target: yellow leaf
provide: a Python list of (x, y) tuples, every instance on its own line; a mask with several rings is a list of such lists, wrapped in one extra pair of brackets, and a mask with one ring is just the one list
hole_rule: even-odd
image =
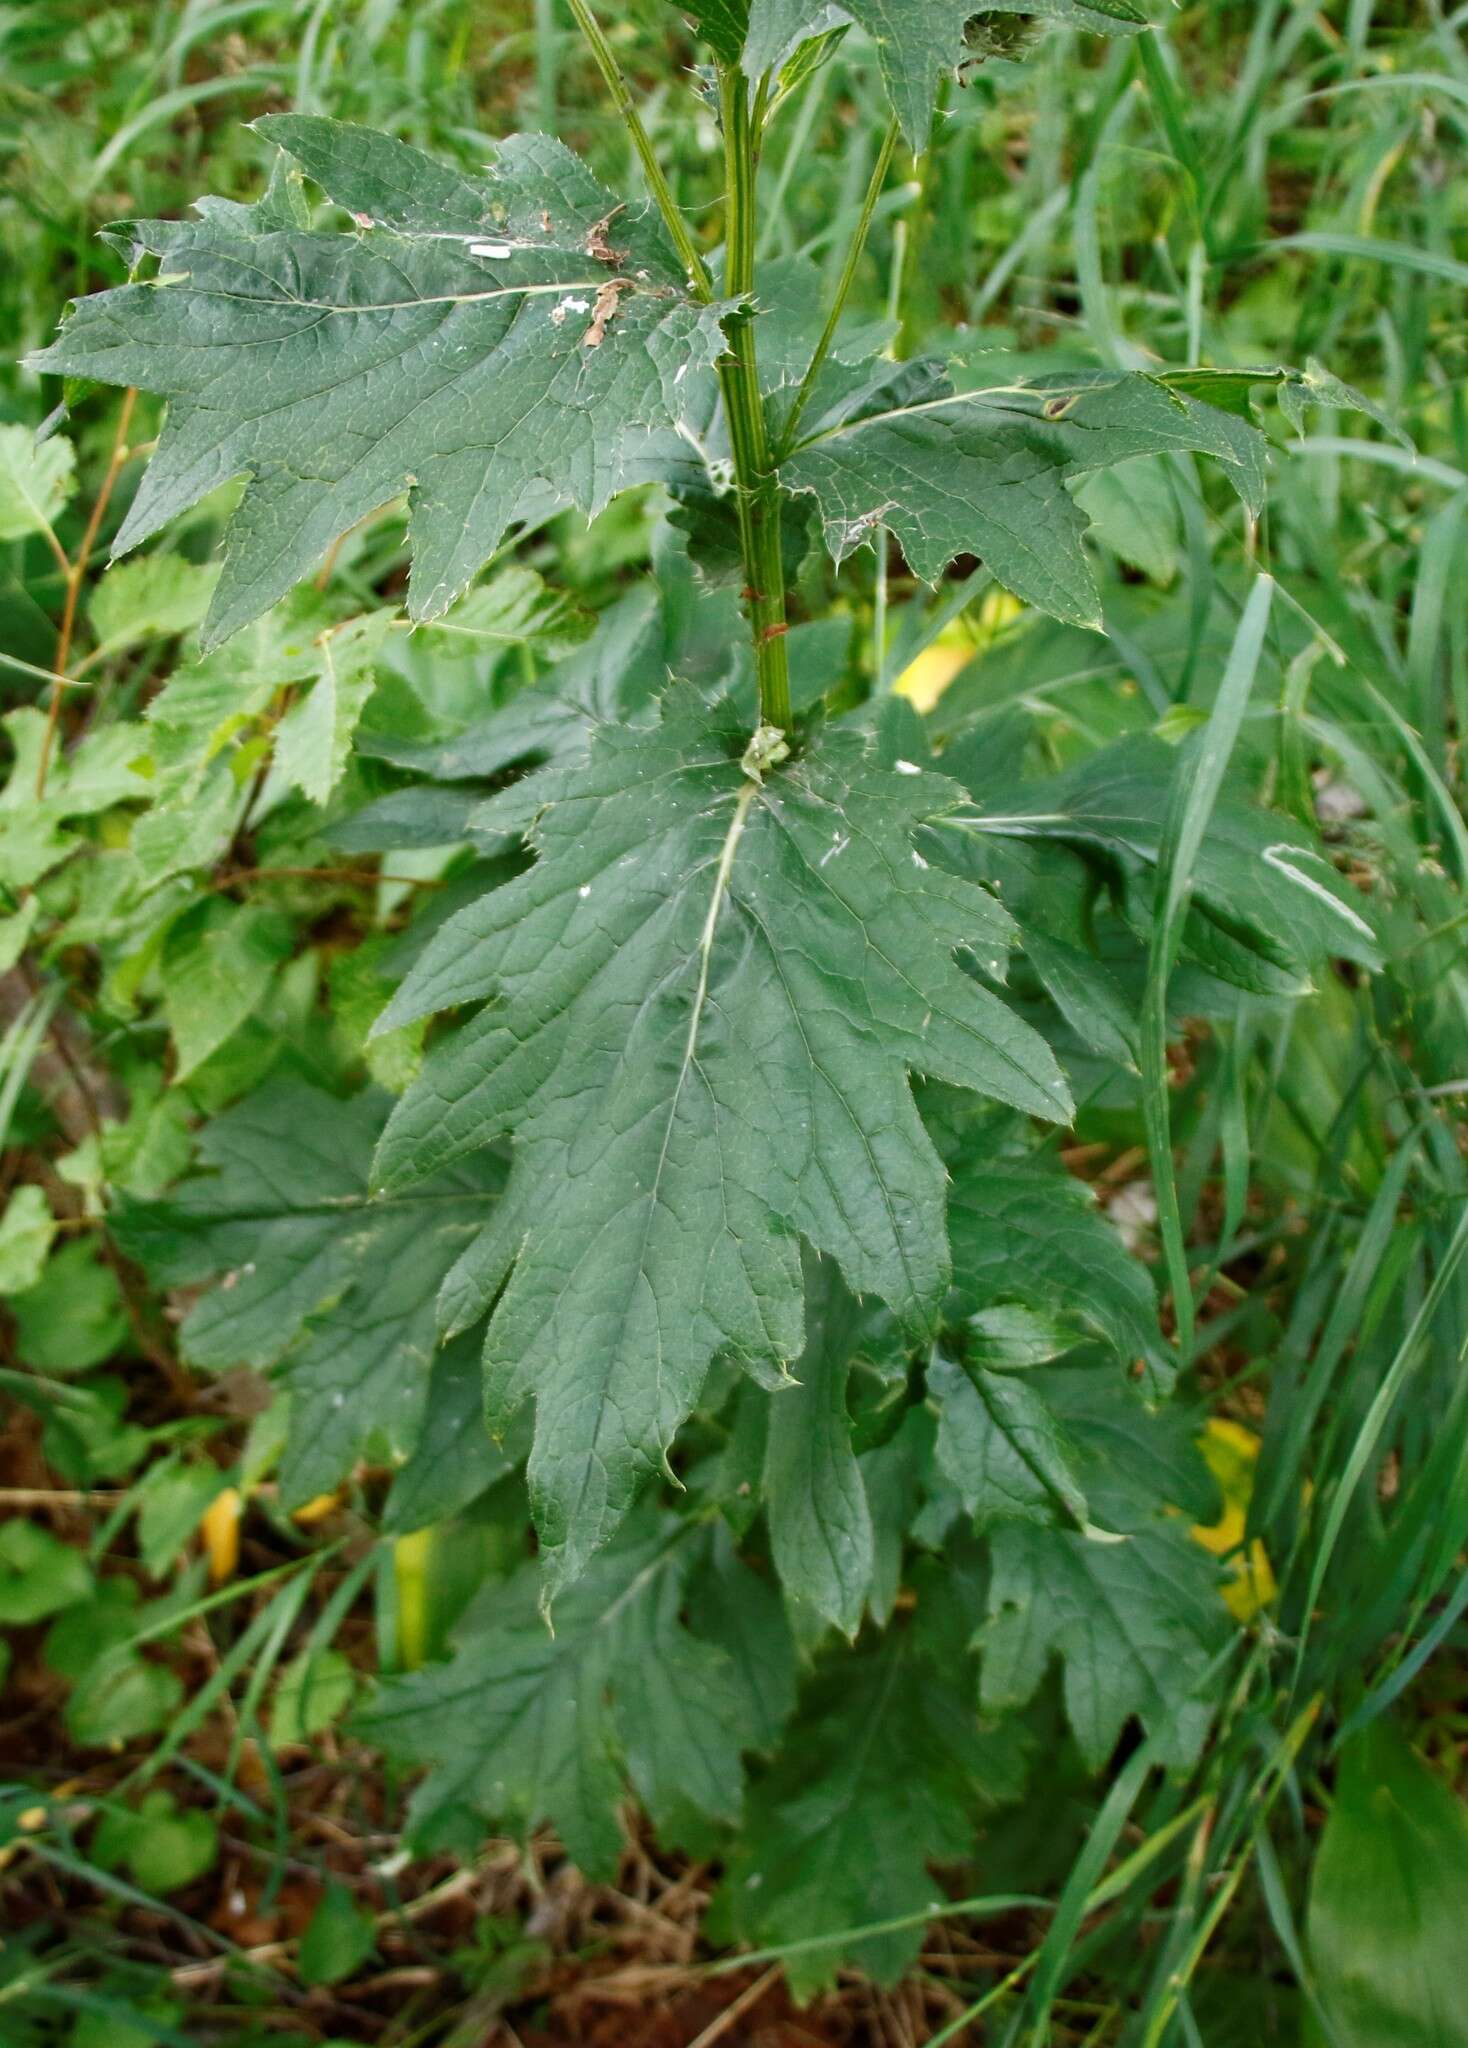
[(200, 1527), (208, 1559), (211, 1584), (219, 1585), (232, 1578), (238, 1568), (240, 1544), (239, 1528), (243, 1507), (242, 1497), (237, 1488), (229, 1487), (216, 1496), (204, 1513)]
[(896, 693), (908, 699), (919, 712), (925, 713), (933, 708), (952, 679), (967, 663), (972, 655), (972, 647), (946, 645), (940, 642), (924, 650), (903, 672), (893, 686)]
[(1231, 1420), (1216, 1417), (1209, 1420), (1198, 1445), (1223, 1494), (1224, 1512), (1212, 1525), (1194, 1525), (1190, 1533), (1199, 1544), (1215, 1556), (1226, 1557), (1229, 1580), (1223, 1591), (1223, 1600), (1236, 1620), (1246, 1623), (1274, 1600), (1278, 1587), (1263, 1542), (1256, 1538), (1245, 1550), (1242, 1545), (1261, 1440), (1253, 1432)]
[(1005, 627), (1022, 614), (1024, 607), (1007, 592), (996, 587), (989, 590), (979, 605), (954, 622), (902, 672), (893, 686), (896, 693), (907, 698), (921, 714), (931, 710), (957, 674)]
[(337, 1508), (340, 1502), (336, 1492), (317, 1495), (292, 1512), (292, 1519), (299, 1525), (306, 1526), (322, 1520)]
[(430, 1527), (399, 1537), (392, 1548), (398, 1611), (398, 1657), (403, 1670), (417, 1670), (425, 1663), (428, 1653), (430, 1585), (434, 1530)]

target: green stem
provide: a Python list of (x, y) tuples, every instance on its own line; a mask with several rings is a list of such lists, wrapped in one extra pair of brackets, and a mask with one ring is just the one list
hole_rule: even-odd
[(676, 203), (616, 59), (615, 54), (586, 0), (567, 0), (590, 49), (613, 101), (628, 131), (651, 192), (686, 271), (691, 289), (700, 301), (709, 304), (713, 295), (709, 272)]
[[(719, 378), (729, 429), (761, 722), (787, 731), (791, 721), (778, 485), (768, 447), (752, 324), (747, 316), (735, 321), (728, 356), (719, 366)], [(720, 67), (727, 178), (726, 291), (730, 297), (746, 297), (753, 289), (757, 139), (768, 97), (767, 81), (761, 82), (752, 119), (747, 83), (738, 67)], [(635, 148), (655, 202), (687, 272), (690, 287), (700, 303), (712, 303), (713, 289), (709, 271), (680, 213), (613, 52), (587, 0), (567, 0)]]
[(862, 209), (825, 325), (788, 417), (781, 439), (781, 453), (785, 454), (794, 443), (799, 424), (830, 351), (863, 253), (876, 207), (892, 160), (899, 134), (898, 124), (894, 118), (889, 124), (868, 185)]
[(555, 0), (535, 0), (536, 104), (536, 122), (542, 132), (554, 136), (556, 129), (558, 70), (557, 27), (555, 16)]
[[(752, 320), (745, 314), (732, 323), (729, 354), (718, 370), (729, 430), (761, 723), (786, 731), (791, 723), (779, 486), (768, 444)], [(731, 298), (745, 298), (753, 291), (755, 263), (755, 199), (758, 125), (751, 115), (747, 81), (736, 67), (721, 67), (720, 80), (727, 192), (725, 294)]]

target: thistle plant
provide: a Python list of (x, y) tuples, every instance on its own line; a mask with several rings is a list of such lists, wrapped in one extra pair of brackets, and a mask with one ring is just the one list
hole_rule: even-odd
[[(715, 680), (682, 674), (651, 594), (629, 591), (596, 633), (448, 740), (373, 743), (476, 857), (382, 1010), (374, 1044), (427, 1049), (350, 1102), (278, 1079), (212, 1120), (197, 1172), (168, 1197), (118, 1202), (116, 1236), (164, 1284), (230, 1277), (191, 1308), (182, 1341), (196, 1364), (270, 1367), (290, 1391), (286, 1505), (334, 1488), (363, 1459), (396, 1466), (389, 1528), (492, 1501), (513, 1522), (523, 1466), (537, 1555), (469, 1607), (452, 1660), (385, 1681), (360, 1724), (425, 1776), (415, 1838), (467, 1846), (486, 1828), (551, 1823), (586, 1868), (612, 1865), (628, 1785), (669, 1840), (726, 1854), (731, 1931), (804, 1943), (794, 1979), (818, 1985), (846, 1946), (881, 1975), (910, 1961), (930, 1895), (929, 1861), (964, 1857), (979, 1819), (1022, 1798), (1052, 1666), (1083, 1766), (1099, 1771), (1133, 1718), (1164, 1765), (1186, 1766), (1205, 1742), (1230, 1629), (1214, 1564), (1187, 1532), (1217, 1511), (1211, 1481), (1167, 1395), (1191, 1355), (1194, 1297), (1174, 1189), (1165, 1077), (1175, 972), (1198, 1007), (1298, 997), (1328, 960), (1374, 961), (1372, 925), (1305, 823), (1240, 800), (1225, 775), (1272, 603), (1267, 577), (1253, 585), (1211, 717), (1105, 746), (1059, 774), (1035, 776), (1021, 735), (999, 724), (938, 749), (909, 703), (882, 687), (886, 645), (872, 637), (860, 690), (833, 690), (812, 640), (811, 588), (829, 603), (897, 557), (921, 585), (988, 585), (1082, 633), (1103, 630), (1083, 482), (1139, 458), (1206, 459), (1257, 521), (1270, 451), (1249, 395), (1351, 397), (1319, 371), (1001, 367), (961, 348), (900, 361), (849, 301), (896, 160), (940, 148), (939, 81), (1030, 44), (1012, 17), (1118, 36), (1154, 33), (1131, 0), (710, 1), (696, 8), (724, 160), (721, 246), (689, 224), (589, 0), (568, 0), (642, 171), (643, 195), (615, 193), (558, 140), (514, 136), (472, 176), (389, 136), (302, 114), (256, 122), (273, 163), (263, 197), (118, 229), (133, 281), (78, 303), (36, 368), (155, 394), (168, 415), (116, 545), (123, 553), (242, 476), (200, 648), (214, 692), (308, 686), (293, 740), (313, 794), (337, 787), (391, 612), (289, 638), (291, 594), (356, 524), (405, 503), (411, 623), (446, 634), (486, 595), (481, 573), (566, 504), (594, 516), (619, 492), (655, 485), (712, 604), (732, 574), (746, 641)], [(761, 148), (773, 122), (855, 30), (880, 68), (891, 114), (830, 300), (808, 264), (757, 259)], [(1155, 1279), (1059, 1155), (1077, 1100), (1141, 1078), (1172, 1310), (1163, 1335)]]

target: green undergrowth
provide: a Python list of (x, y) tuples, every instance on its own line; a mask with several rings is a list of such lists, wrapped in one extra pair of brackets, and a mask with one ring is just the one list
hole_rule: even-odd
[(0, 2044), (629, 2042), (794, 2038), (862, 2042), (1448, 2048), (1468, 2041), (1459, 1934), (1468, 1891), (1461, 1776), (1468, 1514), (1468, 910), (1461, 746), (1467, 711), (1463, 20), (1433, 4), (915, 6), (723, 0), (589, 13), (583, 3), (39, 4), (0, 8), (0, 567), (0, 1069), (1, 1477)]

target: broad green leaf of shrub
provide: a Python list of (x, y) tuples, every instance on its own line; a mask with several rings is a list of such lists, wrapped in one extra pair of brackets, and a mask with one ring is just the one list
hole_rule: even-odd
[(92, 1590), (92, 1575), (82, 1553), (34, 1523), (13, 1519), (0, 1526), (0, 1624), (11, 1626), (30, 1625), (87, 1598)]
[(523, 1445), (518, 1456), (489, 1436), (484, 1423), (482, 1366), (477, 1342), (464, 1335), (446, 1345), (433, 1359), (421, 1425), (411, 1454), (396, 1474), (381, 1518), (384, 1531), (401, 1535), (449, 1519), (464, 1510), (523, 1462)]
[(128, 1338), (129, 1323), (117, 1275), (110, 1264), (104, 1262), (96, 1243), (76, 1238), (53, 1253), (36, 1284), (7, 1303), (15, 1319), (21, 1356), (34, 1371), (65, 1376), (84, 1372), (110, 1358)]
[[(1192, 907), (1185, 933), (1187, 950), (1221, 978), (1253, 987), (1259, 967), (1272, 970), (1280, 992), (1299, 994), (1312, 969), (1337, 954), (1369, 967), (1379, 964), (1379, 951), (1363, 898), (1342, 880), (1313, 839), (1291, 818), (1254, 806), (1227, 792), (1215, 804), (1192, 870)], [(1134, 870), (1155, 870), (1179, 750), (1152, 736), (1137, 736), (1097, 751), (1062, 776), (1022, 786), (1018, 800), (987, 802), (978, 811), (979, 828), (1004, 836), (1064, 841)]]
[(159, 1788), (145, 1793), (135, 1812), (113, 1807), (103, 1814), (92, 1840), (91, 1856), (105, 1870), (126, 1866), (141, 1888), (154, 1893), (169, 1893), (189, 1884), (212, 1866), (218, 1851), (218, 1831), (208, 1815), (195, 1808), (180, 1809), (171, 1793)]
[(1155, 458), (1138, 458), (1109, 469), (1098, 470), (1083, 480), (1075, 499), (1092, 523), (1092, 534), (1123, 561), (1164, 587), (1175, 578), (1182, 544), (1180, 513), (1166, 466)]
[(29, 945), (41, 919), (42, 907), (40, 897), (34, 894), (26, 897), (17, 911), (0, 917), (0, 974), (8, 973), (18, 962)]
[(508, 1132), (515, 1133), (514, 1161), (501, 1212), (445, 1285), (445, 1326), (464, 1329), (495, 1304), (486, 1339), (489, 1415), (500, 1427), (532, 1392), (538, 1417), (528, 1473), (552, 1593), (604, 1542), (692, 1409), (715, 1351), (729, 1352), (773, 1388), (804, 1344), (799, 1234), (836, 1261), (851, 1288), (881, 1297), (915, 1330), (932, 1326), (948, 1280), (943, 1169), (914, 1108), (908, 1076), (918, 1070), (1053, 1120), (1069, 1115), (1068, 1095), (1048, 1047), (953, 958), (970, 947), (1000, 970), (1011, 922), (987, 892), (927, 866), (911, 842), (919, 823), (957, 800), (956, 787), (906, 761), (884, 769), (858, 734), (830, 733), (759, 782), (742, 764), (747, 734), (681, 691), (653, 729), (598, 728), (587, 763), (541, 777), (536, 865), (445, 923), (381, 1020), (385, 1029), (446, 1007), (495, 999), (434, 1055), (389, 1120), (377, 1164), (384, 1185), (397, 1189)]
[(72, 1390), (64, 1408), (59, 1407), (47, 1417), (43, 1433), (43, 1447), (48, 1463), (70, 1484), (80, 1486), (121, 1479), (136, 1469), (153, 1446), (153, 1433), (145, 1426), (126, 1420), (130, 1389), (122, 1375), (111, 1373), (90, 1378)]
[(1179, 1514), (1189, 1523), (1211, 1523), (1223, 1512), (1219, 1487), (1198, 1445), (1198, 1414), (1183, 1401), (1156, 1397), (1147, 1384), (1106, 1365), (1080, 1358), (1076, 1361), (1044, 1365), (1027, 1373), (1027, 1383), (1062, 1421), (1095, 1522), (1110, 1531), (1133, 1531), (1154, 1524), (1159, 1515)]
[(1063, 1018), (1087, 1049), (1133, 1072), (1139, 1072), (1138, 1020), (1110, 969), (1081, 948), (1019, 916), (1024, 956)]
[(373, 1916), (355, 1900), (349, 1889), (338, 1881), (329, 1882), (302, 1937), (299, 1955), (300, 1977), (307, 1986), (332, 1985), (352, 1975), (370, 1956), (376, 1943)]
[(75, 451), (71, 443), (60, 435), (39, 442), (31, 430), (22, 424), (0, 424), (0, 541), (9, 542), (49, 529), (75, 489)]
[(41, 1278), (57, 1224), (42, 1189), (34, 1183), (23, 1183), (11, 1192), (0, 1220), (0, 1297), (9, 1297), (34, 1286)]
[(797, 1951), (785, 1964), (793, 1996), (803, 2000), (832, 1985), (838, 1964), (847, 1957), (881, 1982), (893, 1982), (914, 1959), (921, 1944), (921, 1926), (851, 1941), (845, 1932), (922, 1912), (939, 1896), (928, 1863), (961, 1859), (971, 1851), (979, 1817), (1021, 1796), (1026, 1775), (1023, 1737), (1014, 1725), (983, 1726), (974, 1710), (973, 1664), (958, 1637), (944, 1645), (910, 1624), (896, 1623), (880, 1638), (852, 1653), (825, 1660), (803, 1693), (793, 1729), (770, 1771), (751, 1788), (746, 1825), (730, 1861), (717, 1909), (733, 1937), (753, 1943), (811, 1942), (828, 1935), (831, 1943)]
[(293, 1080), (275, 1080), (207, 1125), (200, 1143), (201, 1172), (160, 1201), (122, 1201), (113, 1212), (118, 1241), (160, 1284), (191, 1286), (220, 1281), (192, 1307), (179, 1332), (185, 1357), (205, 1369), (278, 1366), (293, 1398), (293, 1421), (281, 1479), (289, 1505), (331, 1488), (377, 1437), (400, 1452), (411, 1449), (421, 1425), (435, 1344), (434, 1299), (444, 1275), (484, 1223), (503, 1171), (491, 1154), (462, 1164), (386, 1201), (369, 1199), (366, 1174), (388, 1100), (373, 1090), (343, 1102)]
[[(646, 585), (628, 592), (600, 615), (591, 639), (489, 715), (443, 740), (399, 740), (366, 735), (364, 751), (434, 782), (484, 784), (513, 767), (584, 757), (589, 727), (597, 722), (644, 723), (651, 718), (657, 693), (666, 686), (662, 626), (653, 592)], [(431, 630), (446, 628), (461, 607)], [(463, 605), (472, 605), (479, 592), (472, 592)]]
[(955, 392), (940, 363), (922, 360), (827, 378), (840, 388), (821, 411), (814, 405), (795, 446), (779, 466), (786, 487), (815, 495), (832, 557), (839, 562), (885, 527), (895, 535), (916, 575), (934, 583), (959, 553), (978, 553), (1006, 589), (1062, 621), (1099, 628), (1102, 622), (1098, 589), (1082, 544), (1088, 518), (1067, 487), (1079, 478), (1136, 457), (1168, 451), (1205, 453), (1218, 463), (1255, 515), (1262, 507), (1267, 441), (1257, 429), (1237, 417), (1171, 388), (1163, 376), (1098, 372), (1022, 390)]
[(737, 1703), (738, 1722), (747, 1747), (762, 1752), (772, 1749), (793, 1709), (796, 1695), (796, 1648), (780, 1594), (765, 1573), (743, 1562), (728, 1528), (716, 1527), (711, 1534), (708, 1555), (688, 1582), (687, 1609), (697, 1620), (700, 1636), (728, 1653)]
[[(1016, 13), (1103, 33), (1125, 32), (1145, 25), (1147, 17), (1129, 0), (1009, 0), (906, 0), (901, 6), (889, 0), (750, 0), (744, 63), (752, 77), (784, 63), (799, 45), (843, 22), (855, 23), (875, 40), (892, 107), (912, 148), (922, 151), (929, 141), (938, 82), (943, 73), (956, 70), (965, 53), (965, 28), (975, 16)], [(719, 0), (718, 6), (694, 11), (717, 16), (718, 43), (711, 26), (704, 31), (720, 55), (737, 19), (731, 0)]]
[(696, 1535), (685, 1525), (639, 1517), (595, 1561), (557, 1605), (553, 1636), (540, 1613), (540, 1572), (528, 1563), (508, 1582), (490, 1581), (456, 1627), (456, 1652), (448, 1663), (384, 1681), (354, 1725), (392, 1758), (431, 1769), (414, 1800), (411, 1832), (419, 1842), (472, 1845), (487, 1826), (527, 1833), (544, 1821), (554, 1825), (575, 1861), (594, 1879), (611, 1876), (623, 1841), (615, 1813), (628, 1779), (667, 1840), (685, 1841), (712, 1821), (735, 1822), (743, 1798), (740, 1753), (755, 1733), (732, 1662), (723, 1650), (691, 1633), (680, 1618)]
[(376, 682), (373, 664), (385, 636), (392, 613), (385, 608), (353, 619), (318, 636), (319, 670), (310, 691), (298, 698), (280, 721), (275, 734), (275, 766), (280, 775), (314, 803), (324, 804), (346, 769), (354, 734)]
[(130, 1999), (93, 1994), (102, 2010), (90, 2009), (78, 2013), (66, 2038), (66, 2048), (157, 2048), (160, 2039), (179, 2038), (161, 2030), (175, 2028), (184, 2015), (182, 2003), (160, 1998)]
[(146, 799), (150, 788), (134, 764), (146, 751), (139, 726), (121, 721), (85, 735), (73, 749), (51, 763), (43, 798), (35, 793), (48, 718), (38, 707), (26, 705), (6, 713), (2, 722), (14, 755), (0, 801), (0, 885), (14, 892), (34, 884), (82, 842), (74, 821), (97, 816), (118, 804)]
[(874, 1574), (875, 1550), (871, 1512), (854, 1447), (845, 1394), (861, 1310), (843, 1283), (835, 1261), (806, 1258), (806, 1347), (792, 1371), (796, 1385), (779, 1391), (770, 1404), (763, 1483), (772, 1552), (779, 1575), (793, 1597), (808, 1604), (822, 1618), (853, 1639), (859, 1627)]
[(539, 573), (514, 563), (495, 572), (487, 581), (469, 590), (450, 610), (422, 628), (427, 644), (443, 655), (477, 658), (511, 647), (529, 647), (549, 657), (565, 655), (589, 637), (596, 623), (591, 615), (575, 606), (563, 592), (550, 587)]
[(77, 1681), (66, 1704), (65, 1723), (73, 1739), (91, 1747), (109, 1747), (163, 1730), (175, 1716), (184, 1698), (184, 1682), (177, 1672), (126, 1648), (115, 1649), (95, 1659)]
[(983, 1311), (949, 1336), (952, 1351), (936, 1349), (928, 1365), (927, 1388), (940, 1407), (934, 1453), (939, 1470), (980, 1528), (1009, 1520), (1076, 1527), (1091, 1533), (1128, 1534), (1155, 1526), (1160, 1516), (1184, 1513), (1190, 1522), (1212, 1522), (1221, 1510), (1217, 1487), (1195, 1441), (1196, 1424), (1179, 1405), (1150, 1399), (1145, 1387), (1092, 1350), (1072, 1364), (1051, 1363), (1059, 1354), (1074, 1351), (1077, 1326), (1062, 1324), (1057, 1336), (1042, 1338), (1029, 1311), (1006, 1309)]
[(687, 0), (681, 9), (721, 63), (739, 65), (749, 22), (749, 0)]
[(329, 1646), (303, 1652), (288, 1664), (282, 1674), (271, 1711), (269, 1727), (271, 1743), (277, 1746), (305, 1742), (341, 1718), (351, 1703), (357, 1687), (354, 1668), (342, 1652)]
[(1082, 1754), (1093, 1772), (1103, 1768), (1129, 1718), (1135, 1716), (1158, 1742), (1161, 1759), (1179, 1767), (1197, 1758), (1215, 1706), (1202, 1688), (1213, 1659), (1227, 1638), (1228, 1616), (1220, 1598), (1218, 1569), (1180, 1525), (1164, 1524), (1116, 1539), (1098, 1540), (1065, 1530), (1011, 1521), (993, 1531), (989, 1615), (981, 1640), (981, 1702), (987, 1711), (1017, 1710), (1032, 1698), (1053, 1656), (1060, 1660), (1065, 1708)]
[(207, 647), (247, 623), (299, 581), (346, 528), (406, 491), (413, 565), (409, 608), (416, 619), (442, 614), (492, 553), (526, 495), (539, 487), (593, 514), (623, 482), (624, 459), (639, 452), (648, 428), (675, 425), (674, 371), (722, 347), (716, 315), (692, 308), (679, 262), (653, 218), (622, 206), (561, 143), (534, 135), (504, 142), (489, 173), (471, 180), (398, 140), (326, 119), (280, 114), (258, 122), (357, 223), (354, 234), (308, 229), (277, 184), (257, 208), (203, 200), (196, 219), (132, 224), (135, 252), (158, 258), (159, 278), (81, 300), (37, 368), (140, 388), (170, 400), (163, 434), (116, 542), (124, 553), (233, 475), (251, 479), (228, 531), (223, 570), (202, 635)]
[[(343, 621), (314, 590), (299, 590), (211, 653), (176, 667), (145, 712), (151, 802), (134, 827), (131, 842), (140, 877), (150, 887), (192, 867), (206, 865), (223, 855), (239, 821), (246, 792), (237, 773), (240, 749), (260, 747), (263, 716), (279, 693), (290, 688), (294, 701), (277, 728), (279, 772), (314, 801), (324, 801), (344, 768), (350, 740), (372, 682), (374, 662), (392, 612), (382, 609)], [(244, 756), (252, 771), (261, 758), (258, 752)]]
[(1155, 1291), (1147, 1268), (1127, 1253), (1089, 1188), (1059, 1168), (1028, 1159), (967, 1157), (956, 1163), (948, 1214), (956, 1293), (964, 1309), (972, 1313), (1013, 1302), (1054, 1320), (1063, 1316), (1075, 1332), (1101, 1340), (1126, 1364), (1160, 1356)]
[(193, 1150), (191, 1106), (185, 1093), (167, 1088), (163, 1074), (143, 1072), (130, 1082), (128, 1113), (122, 1120), (105, 1119), (99, 1137), (98, 1178), (113, 1189), (144, 1197), (159, 1194), (186, 1169)]
[(169, 1570), (197, 1531), (205, 1511), (226, 1485), (226, 1474), (208, 1458), (193, 1461), (175, 1454), (150, 1467), (140, 1486), (137, 1525), (140, 1558), (147, 1573), (156, 1580)]
[(400, 1094), (419, 1070), (426, 1027), (422, 1023), (375, 1038), (368, 1037), (395, 985), (385, 974), (385, 958), (395, 950), (395, 937), (381, 933), (335, 955), (329, 969), (329, 984), (333, 1026), (355, 1059), (362, 1059), (372, 1080), (391, 1093)]
[(143, 643), (189, 632), (204, 619), (219, 573), (214, 565), (196, 565), (170, 553), (156, 553), (113, 566), (95, 588), (87, 614), (97, 644), (93, 658), (120, 653)]
[(49, 1626), (43, 1650), (48, 1666), (72, 1685), (65, 1712), (66, 1727), (77, 1742), (98, 1747), (129, 1741), (164, 1727), (183, 1697), (183, 1680), (169, 1666), (149, 1659), (135, 1644), (135, 1638), (158, 1614), (157, 1607), (140, 1605), (135, 1582), (115, 1576), (98, 1581), (93, 1596), (63, 1611)]
[(1464, 2048), (1468, 2041), (1468, 1974), (1464, 1968), (1464, 1930), (1468, 1923), (1468, 1814), (1460, 1797), (1422, 1762), (1390, 1723), (1379, 1718), (1344, 1745), (1333, 1802), (1315, 1861), (1309, 1902), (1308, 1938), (1319, 1994), (1340, 2048)]
[(262, 904), (235, 904), (217, 897), (205, 897), (171, 924), (163, 943), (160, 968), (163, 1008), (178, 1052), (174, 1078), (181, 1081), (224, 1045), (263, 1003), (294, 943), (290, 922), (280, 913)]
[(1022, 1374), (988, 1370), (974, 1362), (965, 1366), (936, 1352), (928, 1369), (928, 1389), (941, 1406), (935, 1453), (938, 1464), (980, 1526), (1010, 1519), (1050, 1523), (1061, 1517), (1082, 1528), (1088, 1520), (1088, 1504), (1064, 1422)]

